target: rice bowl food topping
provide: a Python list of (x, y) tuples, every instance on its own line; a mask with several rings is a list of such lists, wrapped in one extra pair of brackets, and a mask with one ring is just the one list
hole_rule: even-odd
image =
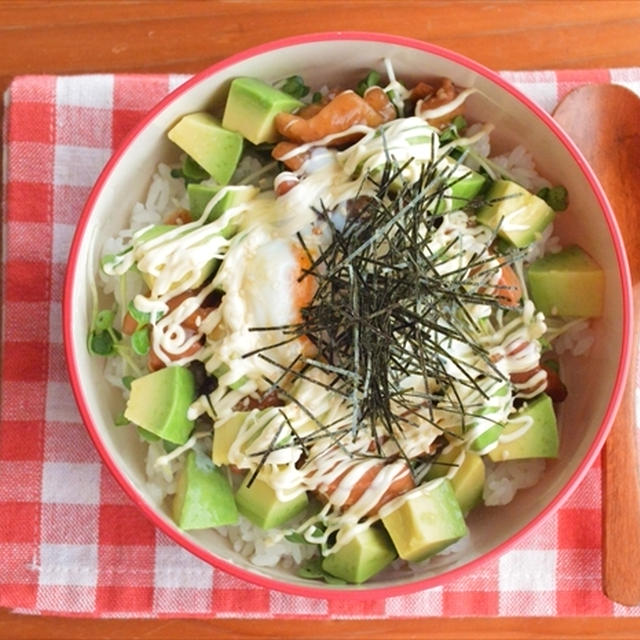
[(476, 89), (456, 87), (448, 78), (430, 78), (409, 87), (396, 78), (390, 61), (384, 61), (385, 80), (374, 69), (356, 87), (307, 87), (298, 75), (271, 86), (253, 77), (233, 80), (223, 114), (188, 113), (166, 133), (176, 145), (176, 163), (158, 165), (145, 201), (133, 208), (130, 227), (105, 243), (100, 263), (88, 350), (105, 358), (105, 377), (123, 393), (123, 412), (113, 420), (148, 441), (147, 476), (159, 503), (167, 503), (178, 526), (187, 530), (214, 527), (257, 565), (294, 564), (305, 578), (361, 584), (380, 572), (427, 561), (468, 536), (466, 517), (472, 509), (508, 503), (518, 488), (533, 485), (544, 471), (544, 460), (558, 456), (557, 405), (565, 399), (558, 354), (575, 334), (586, 352), (590, 318), (600, 315), (604, 281), (601, 269), (579, 246), (562, 247), (552, 231), (555, 214), (567, 208), (567, 190), (540, 176), (526, 148), (491, 156), (492, 123), (466, 121), (464, 104)]

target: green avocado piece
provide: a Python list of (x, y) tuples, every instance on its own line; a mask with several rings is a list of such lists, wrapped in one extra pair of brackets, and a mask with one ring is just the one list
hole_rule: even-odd
[(229, 452), (240, 431), (240, 429), (250, 412), (236, 412), (227, 419), (223, 421), (215, 423), (214, 427), (213, 436), (212, 459), (214, 464), (219, 465), (225, 465), (230, 464), (229, 456)]
[(234, 412), (229, 418), (214, 423), (212, 455), (213, 463), (217, 465), (231, 464), (229, 453), (245, 422), (251, 421), (247, 426), (255, 431), (242, 444), (242, 454), (278, 414), (274, 409), (259, 410)]
[(530, 264), (526, 274), (531, 297), (537, 309), (549, 316), (557, 315), (562, 316), (595, 317), (600, 316), (603, 308), (604, 290), (604, 273), (597, 263), (580, 247), (572, 245), (556, 253), (547, 255)]
[(497, 441), (503, 431), (503, 424), (494, 424), (479, 435), (471, 442), (470, 447), (471, 450), (477, 452), (482, 452), (489, 446)]
[(182, 165), (182, 173), (186, 181), (199, 182), (210, 177), (207, 171), (205, 170), (192, 158), (189, 155), (185, 154)]
[[(215, 422), (213, 432), (212, 461), (217, 465), (225, 465), (232, 464), (229, 454), (240, 433), (244, 428), (243, 441), (238, 444), (239, 448), (237, 452), (241, 455), (247, 455), (247, 451), (258, 437), (262, 434), (264, 429), (269, 427), (274, 419), (278, 421), (275, 426), (276, 430), (283, 419), (277, 407), (272, 407), (267, 409), (235, 412), (228, 417)], [(299, 437), (317, 430), (317, 426), (313, 421), (297, 427), (296, 432)], [(273, 445), (283, 445), (290, 441), (292, 435), (286, 430)]]
[(238, 412), (233, 414), (227, 419), (221, 422), (214, 424), (212, 454), (212, 460), (215, 465), (226, 465), (230, 463), (228, 455), (233, 444), (247, 415), (247, 412)]
[(308, 504), (308, 498), (306, 492), (299, 493), (290, 500), (283, 501), (278, 498), (275, 491), (270, 485), (258, 478), (254, 479), (249, 487), (249, 483), (253, 473), (249, 472), (238, 489), (235, 496), (238, 511), (258, 526), (264, 529), (270, 529), (282, 525), (306, 508)]
[[(501, 422), (497, 422), (496, 417), (499, 417), (503, 408), (499, 401), (497, 406), (491, 401), (474, 412), (474, 416), (470, 419), (467, 429), (467, 433), (475, 431), (479, 425), (484, 425), (484, 430), (471, 441), (469, 447), (472, 451), (483, 453), (490, 446), (497, 441), (503, 430), (503, 426)], [(508, 395), (510, 391), (510, 385), (508, 383), (500, 385), (496, 385), (491, 391), (492, 398), (496, 401)]]
[(275, 126), (275, 116), (282, 112), (291, 112), (302, 106), (303, 102), (257, 79), (249, 77), (238, 77), (231, 82), (222, 122), (223, 126), (227, 129), (238, 132), (252, 143), (256, 145), (265, 142), (274, 142), (279, 138)]
[(214, 466), (205, 454), (196, 450), (191, 450), (187, 454), (184, 466), (179, 474), (176, 493), (173, 499), (172, 508), (173, 519), (179, 527), (185, 530), (208, 528), (237, 523), (238, 514), (237, 509), (229, 482), (221, 470)]
[(168, 137), (209, 174), (218, 183), (223, 185), (229, 182), (237, 166), (242, 152), (243, 144), (242, 136), (225, 128), (211, 115), (204, 111), (185, 115), (168, 131)]
[(138, 426), (136, 428), (139, 435), (141, 439), (145, 440), (148, 442), (157, 442), (161, 438), (155, 434), (148, 431)]
[[(207, 217), (207, 223), (216, 219), (227, 210), (244, 203), (254, 198), (259, 191), (258, 187), (250, 186), (225, 186), (225, 192), (212, 208)], [(196, 219), (200, 218), (211, 199), (217, 195), (222, 187), (218, 186), (191, 183), (187, 187), (187, 193), (189, 201), (189, 207), (192, 218)]]
[(188, 369), (178, 366), (170, 366), (132, 380), (130, 394), (124, 413), (126, 418), (143, 429), (173, 443), (184, 444), (193, 430), (194, 422), (187, 417), (187, 411), (194, 399), (195, 389), (193, 376)]
[[(179, 227), (176, 225), (171, 225), (159, 224), (149, 228), (136, 238), (135, 244), (138, 245), (151, 240), (164, 234), (170, 231), (174, 231)], [(219, 267), (220, 260), (216, 258), (212, 258), (202, 266), (198, 277), (192, 286), (195, 288), (204, 283)], [(139, 271), (142, 277), (149, 289), (153, 289), (156, 277), (145, 271)], [(182, 282), (176, 282), (171, 285), (170, 289), (178, 286)], [(220, 233), (226, 238), (225, 229)], [(189, 232), (184, 231), (181, 235)]]
[(380, 513), (384, 525), (392, 539), (400, 557), (412, 562), (418, 562), (442, 550), (468, 533), (463, 514), (456, 498), (450, 481), (445, 478), (436, 478), (402, 495), (383, 506)]
[(135, 244), (138, 245), (151, 240), (165, 233), (176, 229), (176, 225), (158, 224), (149, 227), (136, 238)]
[(395, 549), (387, 533), (381, 528), (372, 526), (358, 533), (345, 545), (324, 558), (322, 562), (322, 569), (328, 573), (350, 583), (359, 584), (364, 582), (390, 564), (397, 556)]
[(483, 175), (464, 166), (460, 166), (456, 175), (447, 180), (449, 187), (449, 191), (442, 198), (436, 208), (436, 214), (448, 211), (452, 211), (462, 209), (468, 205), (470, 201), (482, 190), (487, 180)]
[(462, 511), (465, 515), (481, 501), (485, 479), (485, 467), (480, 455), (471, 451), (467, 451), (462, 447), (452, 447), (451, 449), (440, 454), (433, 463), (426, 476), (428, 481), (440, 477), (449, 477), (454, 493)]
[(551, 207), (543, 200), (515, 182), (507, 180), (497, 180), (491, 186), (486, 197), (487, 203), (477, 212), (477, 221), (494, 230), (498, 229), (498, 237), (508, 241), (516, 247), (521, 248), (526, 247), (539, 238), (541, 233), (554, 219), (555, 213)]
[(551, 398), (546, 394), (542, 393), (522, 407), (506, 424), (497, 446), (487, 454), (495, 462), (510, 460), (532, 458), (557, 458), (559, 444), (556, 417)]

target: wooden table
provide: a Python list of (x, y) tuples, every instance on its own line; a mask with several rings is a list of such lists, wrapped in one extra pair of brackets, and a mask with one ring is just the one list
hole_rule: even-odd
[[(0, 91), (4, 91), (14, 74), (140, 71), (156, 72), (169, 71), (194, 72), (232, 53), (274, 38), (317, 31), (340, 30), (367, 30), (400, 34), (426, 40), (463, 53), (494, 69), (577, 68), (640, 66), (640, 1), (581, 1), (566, 0), (515, 2), (435, 2), (380, 0), (320, 0), (310, 4), (295, 0), (268, 1), (228, 0), (208, 1), (92, 0), (0, 2)], [(301, 623), (297, 621), (90, 620), (17, 616), (0, 610), (0, 637), (17, 639), (142, 638), (354, 638), (429, 638), (437, 640), (471, 637), (475, 639), (640, 638), (640, 619), (445, 619), (436, 621), (350, 621)]]

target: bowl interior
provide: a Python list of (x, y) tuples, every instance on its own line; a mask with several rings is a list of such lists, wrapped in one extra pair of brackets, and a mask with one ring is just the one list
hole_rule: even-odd
[[(312, 595), (328, 595), (332, 589), (354, 593), (384, 588), (386, 594), (434, 585), (501, 550), (565, 496), (574, 487), (602, 443), (615, 403), (617, 386), (622, 375), (628, 317), (628, 307), (621, 245), (601, 197), (572, 152), (532, 108), (481, 68), (448, 53), (397, 38), (363, 38), (342, 36), (337, 39), (311, 38), (249, 53), (205, 71), (162, 103), (110, 163), (93, 193), (81, 221), (72, 251), (65, 300), (65, 331), (72, 382), (84, 419), (99, 450), (131, 497), (172, 537), (204, 559), (245, 578), (285, 590)], [(570, 395), (560, 410), (561, 450), (559, 459), (549, 464), (542, 480), (535, 487), (519, 492), (513, 502), (503, 507), (478, 509), (469, 520), (471, 534), (466, 545), (408, 574), (386, 574), (360, 587), (331, 587), (304, 581), (286, 569), (258, 569), (230, 549), (225, 538), (213, 531), (185, 534), (174, 526), (164, 505), (155, 504), (145, 482), (144, 449), (133, 429), (112, 428), (113, 417), (121, 411), (121, 397), (110, 389), (103, 376), (103, 360), (89, 356), (85, 346), (91, 311), (90, 282), (96, 272), (100, 245), (104, 239), (125, 227), (133, 204), (143, 198), (158, 160), (176, 160), (179, 152), (167, 141), (165, 132), (182, 114), (203, 109), (220, 109), (232, 77), (249, 74), (271, 82), (298, 73), (314, 88), (353, 83), (373, 67), (384, 73), (384, 58), (391, 60), (397, 77), (409, 83), (430, 76), (448, 76), (461, 86), (472, 86), (481, 90), (467, 101), (470, 119), (493, 122), (496, 128), (492, 138), (494, 146), (507, 148), (522, 143), (534, 154), (539, 172), (568, 188), (571, 200), (570, 209), (557, 217), (556, 229), (564, 244), (575, 241), (595, 257), (606, 273), (605, 315), (592, 324), (597, 338), (587, 359), (564, 360), (563, 371)]]

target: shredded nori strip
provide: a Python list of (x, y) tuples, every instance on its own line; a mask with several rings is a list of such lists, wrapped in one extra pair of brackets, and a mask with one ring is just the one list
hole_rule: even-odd
[[(355, 440), (362, 429), (368, 430), (377, 450), (364, 455), (379, 456), (381, 443), (390, 439), (396, 442), (400, 457), (405, 457), (398, 438), (414, 418), (435, 426), (433, 407), (459, 414), (464, 433), (466, 420), (476, 417), (476, 408), (465, 406), (457, 388), (466, 387), (487, 397), (477, 378), (481, 375), (498, 380), (507, 380), (477, 340), (478, 325), (468, 310), (469, 305), (488, 305), (493, 308), (506, 308), (494, 291), (488, 293), (486, 284), (497, 269), (488, 264), (495, 233), (488, 240), (485, 251), (473, 256), (460, 268), (443, 268), (464, 256), (457, 237), (435, 254), (429, 244), (448, 212), (439, 205), (448, 198), (450, 171), (443, 176), (437, 159), (425, 165), (417, 182), (403, 180), (403, 168), (389, 158), (380, 176), (366, 176), (363, 180), (374, 186), (372, 195), (358, 197), (358, 213), (348, 216), (341, 230), (333, 223), (331, 211), (322, 206), (315, 209), (318, 219), (325, 222), (331, 233), (331, 241), (314, 257), (299, 234), (298, 239), (311, 264), (298, 278), (314, 277), (318, 287), (309, 305), (301, 311), (301, 322), (279, 327), (252, 327), (252, 331), (280, 330), (283, 339), (244, 355), (259, 355), (284, 371), (281, 380), (299, 377), (330, 389), (349, 402), (352, 419), (341, 426), (324, 425), (279, 383), (265, 378), (278, 392), (300, 406), (319, 429), (312, 434), (295, 439), (306, 447), (326, 436), (328, 447), (341, 446), (346, 434)], [(266, 352), (305, 335), (316, 346), (317, 354), (310, 358), (299, 357), (289, 366), (281, 365)], [(455, 341), (468, 347), (486, 366), (482, 370), (457, 359), (449, 346)], [(330, 385), (316, 381), (308, 372), (312, 367), (333, 375)], [(425, 392), (406, 386), (407, 374), (423, 378)], [(415, 476), (424, 466), (414, 461), (410, 464)], [(520, 258), (515, 252), (502, 260), (507, 262)], [(445, 400), (443, 389), (451, 391)], [(429, 391), (435, 385), (440, 391)]]

